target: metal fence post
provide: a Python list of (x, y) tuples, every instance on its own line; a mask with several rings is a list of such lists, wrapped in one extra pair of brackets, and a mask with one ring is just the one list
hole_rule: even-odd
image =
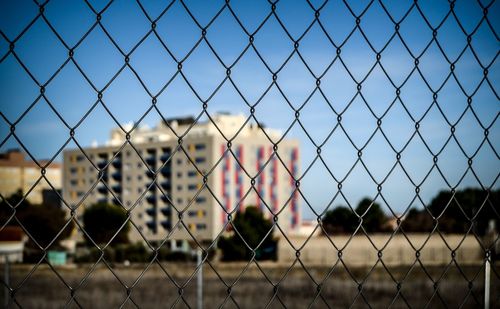
[(198, 309), (202, 309), (203, 307), (203, 273), (202, 269), (203, 269), (202, 261), (203, 257), (202, 255), (202, 251), (199, 247), (197, 250), (197, 264), (199, 267), (197, 275), (197, 307)]
[(487, 254), (486, 260), (485, 263), (485, 284), (484, 291), (485, 289), (484, 302), (484, 307), (485, 309), (489, 309), (490, 307), (490, 287), (491, 281), (490, 283), (491, 267), (491, 254)]
[(9, 303), (9, 287), (8, 289), (10, 279), (9, 276), (9, 259), (8, 254), (5, 254), (4, 257), (5, 257), (4, 264), (5, 262), (4, 269), (4, 281), (6, 286), (4, 292), (5, 296), (4, 301), (4, 308), (7, 308)]

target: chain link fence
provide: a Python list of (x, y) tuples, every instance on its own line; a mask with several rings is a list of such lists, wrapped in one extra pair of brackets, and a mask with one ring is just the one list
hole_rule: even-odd
[[(4, 3), (0, 48), (1, 83), (1, 151), (17, 146), (36, 164), (37, 174), (19, 199), (11, 199), (2, 189), (2, 231), (19, 226), (38, 255), (31, 264), (10, 266), (13, 278), (2, 279), (6, 307), (85, 307), (94, 304), (139, 307), (196, 307), (196, 298), (209, 307), (475, 307), (500, 305), (498, 264), (494, 261), (498, 246), (498, 179), (499, 173), (497, 68), (498, 44), (498, 4), (494, 1), (397, 1), (264, 1), (259, 3), (174, 1), (158, 3), (147, 1), (72, 2), (36, 1), (28, 4)], [(50, 239), (41, 239), (41, 231), (29, 227), (20, 215), (21, 207), (41, 185), (53, 192), (67, 215)], [(104, 244), (93, 240), (80, 214), (99, 189), (126, 213), (126, 219)], [(96, 179), (72, 201), (48, 175), (48, 170), (60, 163), (69, 148), (78, 153)], [(113, 187), (110, 171), (128, 152), (132, 152), (151, 181), (130, 206), (124, 202), (123, 193)], [(57, 266), (48, 254), (72, 226), (93, 248), (95, 257), (73, 268)], [(171, 221), (163, 226), (169, 231), (153, 242), (134, 217), (154, 189), (170, 205)], [(179, 202), (169, 195), (160, 175), (169, 163), (181, 157), (195, 170), (199, 181), (191, 197)], [(151, 124), (152, 119), (160, 119), (176, 141), (160, 164), (150, 164), (148, 154), (134, 139), (145, 123)], [(128, 268), (113, 261), (109, 254), (110, 245), (128, 225), (150, 254), (148, 261)], [(222, 214), (222, 222), (213, 237), (201, 238), (187, 221), (197, 198), (204, 194), (213, 200), (213, 211)], [(203, 164), (186, 142), (200, 124), (213, 125), (223, 145), (210, 167)], [(256, 204), (267, 215), (269, 226), (261, 239), (251, 241), (236, 222), (245, 205)], [(161, 261), (161, 248), (168, 245), (181, 228), (190, 247), (203, 253), (198, 263)], [(251, 124), (265, 136), (265, 147), (256, 164), (244, 161), (238, 139)], [(238, 184), (248, 182), (248, 188), (239, 185), (233, 207), (229, 207), (217, 174), (234, 162)], [(113, 127), (122, 139), (100, 165), (89, 146)], [(222, 262), (218, 245), (227, 234), (235, 235), (248, 258), (239, 262)], [(229, 135), (217, 120), (217, 113), (224, 108), (245, 115), (241, 127)], [(335, 230), (327, 217), (343, 203), (355, 219), (351, 229)], [(392, 225), (383, 231), (369, 228), (371, 210), (380, 206)], [(276, 261), (260, 260), (267, 238), (279, 238)], [(279, 168), (286, 176), (270, 181), (270, 192), (264, 193), (264, 176)], [(187, 112), (195, 115), (182, 131), (171, 119)], [(288, 137), (300, 140), (300, 165), (298, 152), (283, 153)], [(205, 292), (195, 298), (196, 278), (203, 268)], [(282, 180), (291, 188), (281, 202), (274, 198)], [(263, 122), (284, 130), (278, 136), (270, 134)], [(362, 195), (370, 196), (362, 212), (355, 204)], [(302, 236), (302, 215), (310, 224)], [(45, 306), (43, 299), (59, 298)], [(443, 190), (434, 201), (431, 195)]]

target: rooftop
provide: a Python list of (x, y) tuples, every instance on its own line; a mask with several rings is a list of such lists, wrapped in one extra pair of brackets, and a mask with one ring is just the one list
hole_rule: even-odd
[[(30, 160), (26, 160), (25, 155), (20, 149), (11, 149), (4, 153), (0, 153), (0, 167), (34, 167), (38, 168), (39, 167), (34, 161)], [(60, 163), (53, 162), (46, 168), (59, 168), (61, 167)], [(42, 166), (46, 165), (50, 160), (38, 160), (38, 163)]]
[[(189, 129), (186, 136), (221, 136), (220, 131), (227, 137), (233, 137), (237, 132), (240, 137), (264, 136), (263, 130), (265, 130), (266, 134), (272, 137), (278, 137), (282, 134), (279, 130), (267, 128), (261, 123), (257, 124), (247, 121), (247, 117), (242, 114), (233, 115), (228, 113), (221, 112), (210, 116), (210, 119), (202, 120), (197, 121), (195, 117), (190, 116), (184, 117), (171, 118), (160, 121), (155, 127), (151, 128), (145, 125), (137, 127), (131, 134), (131, 141), (135, 143), (155, 142), (160, 141), (177, 140), (178, 136), (182, 135)], [(115, 146), (123, 144), (125, 140), (125, 133), (121, 128), (116, 128), (111, 131), (110, 138), (106, 143), (107, 146)], [(135, 125), (130, 123), (124, 126), (124, 130), (130, 131)]]

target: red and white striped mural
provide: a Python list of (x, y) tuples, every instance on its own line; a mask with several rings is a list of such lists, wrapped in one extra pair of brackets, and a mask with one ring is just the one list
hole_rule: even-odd
[[(271, 176), (271, 180), (269, 185), (269, 189), (271, 200), (271, 205), (274, 213), (275, 213), (279, 210), (278, 191), (277, 193), (278, 187), (278, 160), (276, 156), (276, 155), (272, 157), (270, 164), (271, 164), (271, 168), (270, 172)], [(272, 147), (270, 147), (269, 150), (269, 155), (272, 156), (273, 152)]]
[(298, 148), (294, 148), (291, 150), (290, 161), (290, 170), (291, 174), (290, 181), (290, 185), (292, 192), (292, 197), (290, 202), (291, 218), (291, 227), (294, 228), (296, 227), (299, 221), (298, 200), (298, 192), (295, 185), (296, 178), (298, 174)]
[[(228, 212), (232, 210), (231, 204), (230, 189), (230, 153), (225, 151), (226, 149), (226, 145), (221, 145), (221, 156), (223, 156), (222, 162), (221, 181), (221, 189), (222, 201), (224, 209)], [(223, 210), (221, 213), (221, 219), (224, 224), (227, 220), (227, 215)]]
[[(256, 194), (256, 204), (257, 208), (261, 209), (262, 212), (265, 213), (265, 207), (261, 199), (265, 199), (265, 170), (262, 170), (257, 179), (257, 190), (258, 194)], [(263, 167), (265, 160), (265, 148), (263, 147), (258, 147), (257, 149), (257, 153), (256, 158), (257, 156), (256, 165), (256, 173), (258, 173)]]
[(234, 178), (236, 186), (235, 197), (236, 195), (235, 204), (236, 206), (239, 202), (239, 209), (241, 212), (244, 208), (243, 199), (242, 201), (243, 195), (243, 172), (241, 166), (242, 165), (244, 164), (243, 159), (243, 147), (244, 146), (240, 145), (236, 148), (236, 153), (235, 153), (237, 160), (237, 162), (235, 159), (234, 166)]

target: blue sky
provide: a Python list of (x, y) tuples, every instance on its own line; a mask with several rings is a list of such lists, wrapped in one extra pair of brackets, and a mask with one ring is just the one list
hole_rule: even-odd
[[(47, 99), (71, 127), (76, 124), (98, 98), (94, 88), (101, 90), (124, 63), (124, 58), (98, 25), (75, 49), (74, 58), (94, 85), (90, 85), (70, 61), (46, 87), (45, 95), (16, 126), (16, 135), (37, 159), (52, 157), (69, 137), (69, 131), (48, 106)], [(336, 49), (329, 41), (317, 22), (299, 42), (298, 50), (313, 74), (304, 65), (296, 53), (278, 74), (277, 83), (292, 106), (300, 107), (315, 89), (316, 76), (321, 76), (321, 90), (336, 112), (340, 114), (356, 93), (356, 84), (339, 59), (322, 75), (336, 56)], [(488, 67), (489, 85), (483, 81), (483, 70), (471, 50), (467, 48), (455, 65), (455, 74), (467, 94), (472, 95), (472, 107), (482, 126), (489, 127), (489, 141), (493, 147), (498, 147), (499, 136), (497, 87), (500, 74), (495, 60), (498, 53), (498, 39), (484, 20), (472, 36), (472, 47), (482, 64)], [(183, 62), (182, 71), (197, 93), (193, 92), (181, 77), (177, 76), (158, 97), (158, 106), (165, 117), (197, 115), (202, 109), (198, 95), (205, 101), (226, 76), (226, 71), (204, 41)], [(53, 33), (43, 19), (39, 18), (15, 44), (15, 53), (40, 84), (44, 84), (68, 57), (68, 50)], [(433, 101), (432, 92), (415, 71), (401, 89), (400, 100), (382, 118), (382, 130), (396, 149), (400, 149), (415, 131), (414, 119), (420, 119)], [(0, 112), (13, 123), (39, 95), (39, 89), (11, 53), (0, 62)], [(131, 70), (126, 68), (103, 93), (103, 101), (121, 123), (137, 121), (150, 106), (151, 98)], [(101, 22), (125, 54), (152, 28), (136, 1), (117, 0), (103, 13)], [(177, 71), (177, 64), (152, 33), (130, 56), (130, 64), (154, 96)], [(44, 15), (69, 47), (73, 47), (95, 22), (96, 16), (83, 1), (56, 1), (46, 3)], [(183, 59), (200, 38), (202, 32), (178, 0), (169, 9), (157, 23), (156, 31), (177, 60)], [(206, 37), (226, 66), (231, 65), (248, 44), (249, 37), (226, 8), (207, 29)], [(272, 75), (251, 47), (231, 69), (231, 77), (249, 104), (254, 104), (272, 82)], [(294, 50), (294, 44), (272, 15), (254, 36), (254, 46), (274, 72)], [(340, 45), (356, 25), (354, 14), (361, 13), (369, 1), (351, 1), (352, 14), (342, 1), (329, 1), (320, 11), (320, 21), (336, 45)], [(337, 116), (317, 89), (300, 113), (300, 120), (315, 143), (321, 144), (337, 123)], [(376, 55), (357, 29), (341, 47), (341, 58), (356, 81), (361, 81), (376, 61)], [(314, 209), (321, 211), (337, 191), (337, 185), (318, 160), (302, 179), (302, 191)], [(378, 64), (362, 84), (361, 94), (377, 117), (381, 117), (395, 98), (396, 90)], [(322, 147), (322, 157), (336, 177), (343, 178), (357, 158), (357, 151), (342, 131), (338, 129)], [(15, 39), (38, 13), (38, 7), (31, 1), (5, 1), (0, 4), (0, 29), (7, 40)], [(376, 128), (376, 119), (358, 94), (342, 117), (342, 124), (354, 144), (361, 147)], [(294, 119), (294, 112), (274, 85), (256, 107), (256, 117), (268, 126), (285, 131)], [(394, 25), (378, 1), (374, 1), (360, 20), (360, 26), (375, 50), (380, 50), (394, 33)], [(293, 39), (298, 39), (314, 19), (314, 10), (304, 1), (279, 1), (276, 5), (276, 13)], [(414, 60), (397, 36), (382, 52), (380, 62), (394, 83), (399, 86), (414, 68)], [(381, 182), (395, 162), (395, 154), (379, 131), (363, 151), (363, 162), (377, 180)], [(399, 32), (413, 55), (419, 55), (432, 38), (432, 31), (415, 7), (401, 23)], [(117, 126), (101, 106), (97, 106), (76, 131), (76, 139), (86, 147), (94, 140), (104, 143), (111, 128)], [(382, 193), (394, 210), (402, 212), (413, 198), (415, 189), (401, 168), (397, 167), (383, 185)], [(450, 72), (450, 66), (435, 41), (419, 59), (419, 68), (431, 88), (437, 90)], [(418, 184), (432, 167), (432, 156), (419, 138), (415, 138), (402, 153), (401, 161), (410, 177)], [(420, 134), (433, 152), (439, 150), (450, 135), (450, 126), (434, 105), (420, 122)], [(467, 107), (467, 97), (452, 76), (438, 92), (437, 102), (451, 124), (456, 122)], [(469, 108), (456, 126), (455, 135), (466, 154), (473, 155), (484, 140), (484, 130)], [(486, 186), (497, 186), (499, 167), (498, 151), (485, 142), (475, 156), (472, 165), (480, 181)], [(456, 185), (468, 167), (467, 159), (453, 139), (438, 156), (439, 167), (452, 186)], [(230, 1), (231, 7), (249, 33), (253, 32), (272, 10), (268, 1)], [(438, 30), (437, 38), (446, 55), (454, 62), (467, 43), (467, 38), (451, 14)], [(353, 206), (364, 196), (376, 196), (376, 186), (359, 163), (343, 183), (342, 191)], [(249, 108), (228, 80), (208, 102), (208, 112), (227, 111), (249, 115)], [(477, 25), (484, 12), (475, 1), (457, 1), (454, 11), (465, 31), (469, 34)], [(203, 28), (223, 5), (224, 1), (184, 1)], [(432, 26), (437, 26), (451, 9), (447, 1), (419, 1), (419, 7)], [(306, 169), (316, 155), (316, 148), (299, 125), (295, 125), (288, 134), (301, 140), (302, 170)], [(424, 203), (447, 185), (435, 168), (420, 188)], [(414, 1), (381, 1), (395, 20), (400, 20)], [(162, 1), (144, 1), (143, 6), (153, 20), (168, 5)], [(489, 7), (488, 19), (492, 28), (498, 30), (498, 2)], [(479, 186), (470, 170), (458, 187)], [(158, 122), (159, 116), (154, 110), (141, 122), (152, 126)], [(1, 152), (19, 146), (12, 136), (0, 146)], [(0, 139), (4, 140), (10, 130), (3, 118), (0, 122)], [(8, 41), (0, 37), (0, 58), (10, 50)], [(97, 12), (107, 4), (102, 1), (90, 1)], [(310, 217), (312, 212), (302, 203), (305, 217)], [(332, 204), (345, 204), (345, 200), (339, 199)], [(321, 3), (312, 0), (312, 6), (319, 7)], [(67, 147), (75, 148), (72, 141)]]

